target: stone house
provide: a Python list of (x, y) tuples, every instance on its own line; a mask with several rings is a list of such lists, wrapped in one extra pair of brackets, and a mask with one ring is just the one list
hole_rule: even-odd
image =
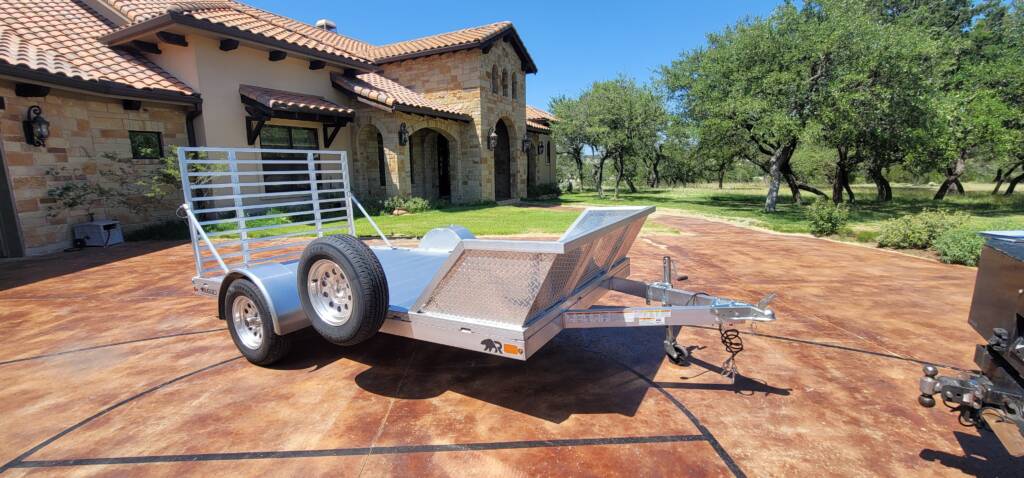
[[(313, 26), (233, 1), (102, 0), (6, 0), (0, 8), (0, 257), (48, 253), (70, 246), (70, 225), (88, 220), (87, 211), (99, 218), (119, 219), (128, 229), (164, 219), (170, 214), (140, 214), (96, 200), (91, 208), (56, 209), (49, 190), (77, 181), (113, 181), (108, 172), (113, 165), (139, 178), (154, 174), (170, 145), (346, 150), (348, 154), (354, 193), (360, 199), (404, 195), (462, 203), (521, 199), (556, 181), (550, 134), (551, 115), (525, 104), (526, 76), (538, 70), (511, 22), (503, 22), (384, 45), (373, 45), (337, 33), (329, 20)], [(32, 125), (48, 121), (48, 136), (39, 140)]]

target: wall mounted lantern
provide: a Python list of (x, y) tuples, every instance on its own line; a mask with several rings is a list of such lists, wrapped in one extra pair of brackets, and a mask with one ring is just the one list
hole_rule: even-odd
[(522, 141), (522, 152), (526, 153), (530, 152), (530, 151), (532, 144), (531, 140), (528, 138), (524, 138)]
[(405, 146), (408, 142), (409, 136), (407, 127), (406, 123), (401, 123), (398, 134), (398, 141), (401, 146)]
[(537, 152), (538, 156), (540, 156), (544, 154), (544, 150), (545, 146), (544, 147), (544, 142), (539, 142), (537, 146)]
[(34, 146), (45, 146), (45, 140), (50, 136), (49, 123), (42, 115), (41, 108), (37, 105), (33, 105), (27, 111), (26, 118), (23, 122), (25, 137), (27, 143)]
[(487, 140), (487, 148), (492, 151), (496, 149), (498, 141), (498, 136), (494, 129), (495, 128), (490, 128), (488, 133)]

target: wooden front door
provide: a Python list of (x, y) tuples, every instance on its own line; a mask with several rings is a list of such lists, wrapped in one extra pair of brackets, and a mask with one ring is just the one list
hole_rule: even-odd
[(436, 149), (437, 153), (438, 189), (438, 194), (441, 199), (450, 199), (451, 193), (450, 160), (449, 145), (448, 141), (442, 134), (437, 134), (437, 145)]
[(508, 130), (503, 121), (499, 121), (495, 127), (495, 131), (497, 135), (497, 145), (494, 152), (495, 163), (494, 168), (495, 196), (495, 200), (500, 201), (510, 199), (512, 194), (511, 181), (511, 148)]

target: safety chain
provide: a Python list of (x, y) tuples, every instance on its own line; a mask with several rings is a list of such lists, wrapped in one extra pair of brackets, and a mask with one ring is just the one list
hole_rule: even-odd
[(719, 324), (720, 340), (729, 356), (722, 364), (722, 375), (728, 378), (734, 383), (738, 374), (738, 368), (735, 360), (737, 355), (744, 350), (744, 346), (743, 341), (739, 331), (735, 329), (724, 329), (721, 323)]

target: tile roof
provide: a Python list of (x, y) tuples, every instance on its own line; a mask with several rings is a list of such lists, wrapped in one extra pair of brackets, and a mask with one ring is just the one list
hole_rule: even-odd
[(530, 105), (526, 105), (526, 119), (527, 127), (544, 132), (550, 132), (550, 123), (555, 121), (555, 117), (549, 113), (545, 111)]
[[(233, 0), (193, 1), (158, 0), (101, 0), (132, 22), (125, 29), (135, 27), (170, 13), (227, 27), (331, 55), (340, 57), (369, 66), (438, 53), (482, 46), (509, 31), (514, 32), (513, 23), (505, 21), (415, 39), (377, 46), (250, 6)], [(535, 67), (516, 35), (515, 43), (523, 55), (528, 71), (535, 72)]]
[(333, 84), (340, 89), (353, 93), (363, 98), (385, 106), (402, 110), (401, 106), (409, 107), (419, 110), (425, 110), (434, 112), (445, 118), (469, 121), (471, 117), (454, 108), (445, 106), (422, 95), (396, 82), (375, 73), (366, 73), (350, 77), (334, 72), (331, 76)]
[(413, 56), (418, 56), (442, 49), (463, 46), (470, 47), (490, 39), (512, 27), (511, 22), (504, 21), (481, 26), (404, 41), (369, 48), (363, 52), (378, 62), (386, 62), (392, 59)]
[(113, 31), (114, 26), (85, 4), (72, 0), (2, 0), (0, 4), (0, 26), (5, 30), (2, 41), (4, 53), (0, 60), (11, 65), (92, 81), (107, 81), (141, 90), (164, 90), (184, 94), (193, 94), (192, 89), (141, 55), (109, 48), (96, 39)]
[(339, 57), (357, 64), (372, 66), (370, 59), (354, 52), (372, 47), (368, 44), (285, 17), (275, 14), (238, 2), (227, 0), (207, 1), (137, 0), (102, 0), (133, 22), (121, 30), (170, 14), (181, 16), (257, 35), (298, 47), (307, 48), (327, 55)]
[(542, 122), (552, 122), (556, 120), (554, 116), (546, 111), (531, 105), (526, 105), (526, 116), (529, 121), (529, 119), (536, 120)]
[(551, 131), (550, 127), (544, 123), (540, 123), (534, 120), (528, 119), (526, 121), (527, 128), (537, 130), (541, 132), (548, 133)]
[(318, 96), (291, 92), (242, 84), (238, 86), (240, 95), (257, 102), (273, 110), (303, 112), (322, 114), (327, 113), (339, 114), (349, 116), (353, 114), (354, 110), (344, 107)]
[[(461, 49), (484, 46), (510, 32), (511, 40), (521, 54), (528, 69), (535, 70), (510, 22), (501, 22), (380, 46), (376, 46), (231, 0), (88, 0), (102, 3), (103, 14), (90, 7), (88, 2), (79, 0), (0, 0), (0, 63), (48, 74), (65, 76), (80, 81), (94, 81), (124, 89), (153, 90), (163, 94), (195, 94), (190, 87), (139, 53), (128, 49), (113, 48), (102, 42), (122, 34), (125, 39), (148, 28), (161, 28), (170, 20), (201, 28), (209, 24), (235, 31), (253, 38), (261, 37), (296, 47), (313, 56), (320, 53), (358, 69), (371, 69), (377, 64)], [(431, 100), (379, 75), (365, 74), (355, 78), (343, 78), (335, 83), (365, 98), (389, 105), (436, 112), (455, 119), (468, 120), (469, 116)]]
[(93, 75), (78, 68), (62, 55), (48, 49), (42, 45), (35, 45), (22, 39), (8, 27), (0, 25), (0, 62), (4, 62), (14, 66), (20, 66), (39, 71), (71, 77), (76, 77), (83, 80), (93, 80)]

